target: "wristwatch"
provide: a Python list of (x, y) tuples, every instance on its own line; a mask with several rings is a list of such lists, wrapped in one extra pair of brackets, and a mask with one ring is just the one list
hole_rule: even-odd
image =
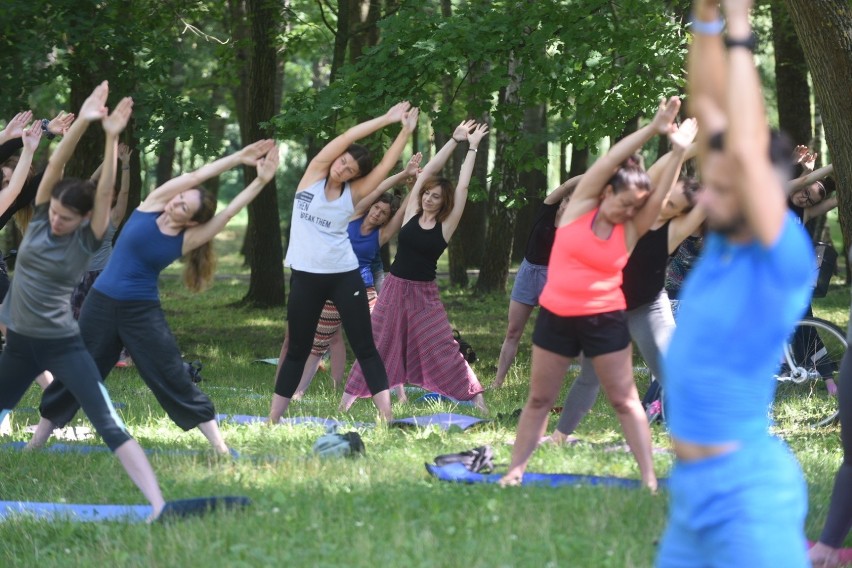
[(734, 39), (727, 35), (724, 39), (724, 44), (728, 50), (729, 49), (737, 47), (741, 47), (747, 49), (753, 53), (757, 46), (757, 38), (753, 31), (746, 38), (738, 39)]
[(56, 135), (49, 131), (49, 120), (45, 118), (41, 122), (41, 126), (44, 136), (49, 140), (55, 139)]

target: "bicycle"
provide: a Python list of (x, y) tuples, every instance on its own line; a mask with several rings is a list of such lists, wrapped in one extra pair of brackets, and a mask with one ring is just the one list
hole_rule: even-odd
[[(839, 414), (837, 397), (829, 394), (823, 385), (823, 379), (833, 378), (840, 388), (838, 372), (842, 358), (847, 348), (846, 334), (835, 324), (816, 317), (806, 317), (797, 324), (797, 332), (785, 346), (783, 362), (775, 379), (779, 381), (772, 409), (773, 419), (777, 427), (782, 429), (793, 423), (808, 423), (815, 427), (822, 427), (834, 422)], [(803, 393), (802, 384), (807, 384), (808, 390)]]

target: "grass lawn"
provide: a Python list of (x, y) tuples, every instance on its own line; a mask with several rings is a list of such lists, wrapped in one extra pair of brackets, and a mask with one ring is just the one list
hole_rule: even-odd
[[(133, 368), (114, 370), (107, 383), (113, 399), (126, 405), (119, 411), (132, 433), (145, 448), (201, 450), (194, 455), (155, 454), (150, 457), (167, 499), (231, 494), (251, 496), (255, 504), (248, 509), (156, 526), (109, 523), (45, 522), (22, 518), (0, 523), (0, 566), (268, 566), (282, 561), (295, 566), (652, 566), (667, 509), (667, 493), (598, 487), (500, 489), (489, 485), (462, 486), (429, 479), (422, 464), (441, 454), (492, 444), (497, 464), (509, 462), (516, 421), (494, 421), (466, 432), (385, 428), (361, 430), (367, 453), (366, 458), (321, 460), (312, 456), (311, 445), (324, 432), (317, 426), (222, 425), (225, 439), (244, 456), (236, 461), (215, 458), (199, 431), (183, 432), (169, 421)], [(235, 254), (242, 234), (238, 230), (220, 236), (222, 275), (211, 291), (195, 296), (180, 287), (176, 266), (161, 280), (164, 309), (187, 360), (203, 360), (203, 387), (221, 413), (266, 415), (274, 381), (274, 368), (252, 360), (277, 356), (284, 332), (284, 309), (258, 310), (235, 306), (248, 287)], [(24, 453), (0, 449), (0, 499), (49, 502), (139, 504), (143, 499), (109, 453), (73, 454)], [(570, 448), (541, 448), (534, 454), (528, 470), (639, 477), (629, 453), (603, 451), (600, 446), (622, 442), (619, 426), (606, 402), (601, 398), (576, 433), (590, 442)], [(478, 298), (465, 291), (444, 289), (443, 296), (452, 323), (477, 350), (476, 371), (484, 385), (492, 383), (505, 326), (507, 297)], [(783, 433), (805, 469), (810, 491), (807, 536), (816, 539), (824, 521), (834, 474), (841, 460), (838, 426), (815, 431), (804, 426)], [(504, 388), (484, 395), (493, 413), (507, 413), (523, 406), (528, 387), (531, 322)], [(326, 373), (319, 374), (305, 400), (291, 404), (291, 415), (336, 416), (339, 397)], [(816, 313), (846, 328), (849, 291), (838, 287), (817, 304)], [(13, 440), (27, 440), (26, 426), (37, 422), (38, 388), (33, 386), (13, 416)], [(452, 411), (477, 415), (471, 407), (408, 404), (394, 406), (396, 417)], [(375, 421), (376, 414), (370, 401), (358, 401), (349, 415), (353, 421)], [(666, 453), (654, 456), (658, 475), (665, 476), (673, 458)], [(653, 426), (654, 445), (668, 446), (665, 429)], [(644, 392), (649, 377), (638, 372), (639, 392)]]

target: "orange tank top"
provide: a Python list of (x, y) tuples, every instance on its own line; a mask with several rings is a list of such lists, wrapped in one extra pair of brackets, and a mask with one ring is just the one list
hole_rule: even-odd
[(572, 222), (557, 229), (548, 269), (547, 281), (539, 300), (543, 307), (560, 316), (586, 316), (626, 309), (625, 299), (621, 288), (622, 280), (622, 270), (630, 257), (626, 245), (624, 228), (622, 224), (615, 225), (609, 238), (603, 239), (593, 234), (592, 225), (599, 209), (594, 209)]

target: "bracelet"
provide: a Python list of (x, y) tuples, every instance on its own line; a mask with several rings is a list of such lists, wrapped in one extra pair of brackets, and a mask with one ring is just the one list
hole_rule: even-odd
[(468, 152), (476, 152), (474, 153), (478, 152), (478, 149), (476, 148), (470, 148), (469, 147)]
[(41, 126), (44, 136), (49, 140), (55, 139), (56, 135), (49, 131), (49, 120), (45, 118), (41, 122)]
[(751, 32), (748, 37), (741, 39), (733, 39), (725, 36), (724, 43), (727, 49), (736, 48), (744, 48), (754, 53), (757, 46), (757, 38), (754, 32)]
[(694, 14), (691, 14), (688, 24), (690, 30), (695, 34), (712, 36), (721, 34), (725, 26), (725, 22), (720, 18), (710, 22), (701, 21), (695, 18)]
[(454, 137), (451, 138), (458, 144), (459, 144), (463, 142), (464, 142), (464, 140), (460, 141), (458, 140)]

